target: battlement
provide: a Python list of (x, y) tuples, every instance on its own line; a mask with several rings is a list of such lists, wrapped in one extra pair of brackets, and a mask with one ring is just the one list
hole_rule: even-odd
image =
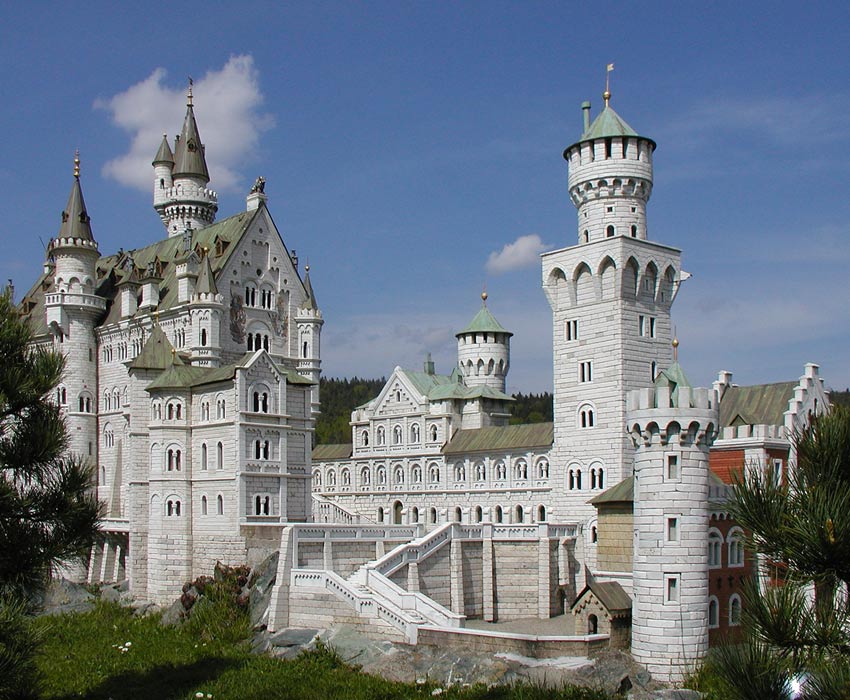
[(627, 396), (627, 412), (628, 430), (635, 445), (649, 446), (657, 440), (662, 445), (666, 445), (673, 438), (680, 444), (696, 444), (711, 443), (716, 436), (719, 422), (719, 404), (716, 391), (712, 389), (687, 387), (683, 386), (672, 392), (669, 387), (644, 388), (629, 392)]
[(203, 203), (208, 203), (217, 204), (217, 192), (204, 187), (195, 185), (190, 183), (181, 183), (166, 189), (164, 194), (169, 203), (183, 203), (193, 201), (197, 201)]
[(69, 248), (84, 249), (97, 254), (98, 248), (97, 241), (80, 238), (52, 238), (48, 246), (48, 250), (52, 253), (64, 248)]

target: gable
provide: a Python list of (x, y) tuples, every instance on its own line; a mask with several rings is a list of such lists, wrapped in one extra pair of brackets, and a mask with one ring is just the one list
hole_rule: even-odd
[(404, 371), (397, 367), (394, 371), (385, 385), (370, 407), (374, 418), (407, 415), (413, 413), (420, 413), (424, 410), (420, 407), (426, 398), (413, 384), (406, 375)]

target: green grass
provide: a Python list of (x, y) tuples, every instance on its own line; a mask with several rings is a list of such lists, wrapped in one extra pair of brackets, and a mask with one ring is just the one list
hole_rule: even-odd
[[(361, 673), (344, 663), (331, 649), (319, 648), (288, 662), (250, 654), (247, 643), (234, 641), (233, 625), (216, 624), (212, 612), (205, 618), (206, 624), (193, 623), (180, 628), (162, 627), (156, 617), (136, 618), (128, 609), (102, 602), (90, 613), (43, 618), (38, 623), (46, 635), (38, 660), (44, 698), (63, 700), (88, 697), (93, 700), (168, 699), (194, 700), (198, 692), (215, 700), (278, 699), (307, 700), (389, 700), (413, 698), (472, 700), (608, 700), (608, 696), (598, 691), (572, 688), (554, 690), (528, 685), (493, 687), (450, 688), (435, 696), (431, 692), (440, 687), (432, 683), (421, 685), (397, 683)], [(218, 637), (212, 630), (223, 632)]]

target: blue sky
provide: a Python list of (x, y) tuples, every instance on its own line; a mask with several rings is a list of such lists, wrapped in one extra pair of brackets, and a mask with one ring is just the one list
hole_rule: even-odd
[[(476, 312), (486, 283), (490, 309), (514, 333), (510, 390), (538, 391), (551, 388), (551, 328), (535, 248), (561, 248), (576, 242), (576, 215), (567, 195), (563, 151), (581, 132), (580, 102), (589, 98), (600, 109), (606, 63), (614, 62), (612, 105), (636, 130), (658, 142), (648, 224), (651, 239), (682, 248), (684, 268), (692, 273), (674, 307), (682, 362), (694, 383), (709, 384), (719, 369), (731, 370), (740, 384), (796, 379), (807, 361), (819, 362), (829, 387), (850, 387), (850, 138), (850, 4), (837, 2), (591, 3), (494, 2), (244, 3), (90, 3), (7, 3), (0, 13), (0, 123), (4, 127), (0, 180), (4, 217), (0, 279), (13, 278), (20, 296), (36, 278), (71, 184), (74, 148), (81, 150), (84, 193), (102, 254), (144, 245), (165, 235), (151, 204), (152, 159), (164, 130), (171, 137), (180, 130), (187, 75), (196, 80), (196, 112), (223, 218), (244, 207), (244, 197), (257, 174), (266, 176), (270, 210), (288, 246), (308, 263), (326, 323), (322, 344), (327, 376), (386, 376), (396, 365), (418, 368), (429, 350), (443, 372), (454, 362), (454, 335)], [(487, 262), (512, 244), (498, 266)]]

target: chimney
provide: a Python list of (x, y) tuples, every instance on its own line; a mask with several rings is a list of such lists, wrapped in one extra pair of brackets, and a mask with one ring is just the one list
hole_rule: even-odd
[(581, 106), (583, 114), (583, 132), (588, 132), (590, 125), (590, 115), (591, 105), (590, 101), (584, 101)]
[(435, 375), (435, 365), (432, 359), (430, 351), (426, 357), (424, 364), (424, 372), (429, 375)]

